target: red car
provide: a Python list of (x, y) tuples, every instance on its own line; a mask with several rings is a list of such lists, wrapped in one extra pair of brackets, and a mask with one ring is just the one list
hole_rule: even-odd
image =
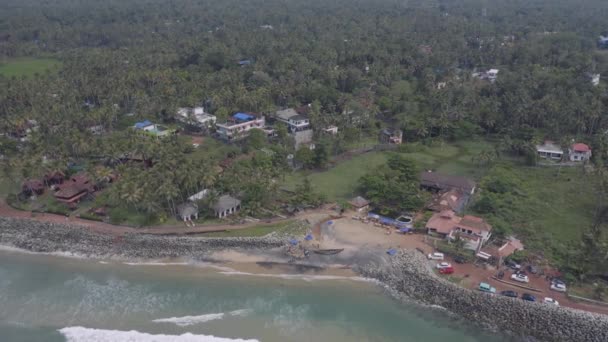
[(454, 273), (454, 271), (453, 267), (448, 267), (444, 268), (441, 268), (439, 271), (440, 274), (450, 274)]

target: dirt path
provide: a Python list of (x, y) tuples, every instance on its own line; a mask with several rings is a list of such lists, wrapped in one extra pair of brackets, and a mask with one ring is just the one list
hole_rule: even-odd
[(71, 217), (67, 217), (62, 215), (46, 213), (34, 213), (27, 211), (18, 210), (8, 205), (4, 199), (0, 199), (0, 216), (18, 218), (24, 218), (31, 219), (43, 222), (77, 224), (95, 232), (120, 236), (129, 233), (134, 233), (160, 235), (183, 235), (222, 231), (240, 230), (257, 226), (264, 224), (272, 224), (286, 222), (295, 219), (301, 219), (327, 212), (323, 208), (315, 210), (305, 211), (300, 213), (293, 217), (282, 219), (282, 218), (256, 222), (251, 222), (243, 224), (228, 224), (200, 225), (193, 227), (187, 227), (184, 225), (149, 227), (135, 228), (127, 226), (117, 225)]

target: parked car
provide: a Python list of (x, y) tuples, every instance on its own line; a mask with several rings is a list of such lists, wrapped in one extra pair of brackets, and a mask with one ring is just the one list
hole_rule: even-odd
[(549, 297), (545, 297), (544, 299), (544, 303), (551, 304), (556, 306), (560, 306), (559, 305), (558, 301), (554, 299)]
[(492, 293), (492, 294), (496, 293), (496, 289), (489, 284), (483, 282), (479, 284), (479, 288), (478, 289), (483, 292), (485, 292)]
[(439, 269), (439, 273), (442, 274), (450, 274), (454, 273), (454, 268), (450, 266), (450, 267), (443, 268)]
[(528, 283), (529, 281), (529, 279), (527, 275), (521, 274), (513, 274), (511, 277), (511, 279), (516, 281), (524, 283)]
[(526, 269), (532, 274), (537, 274), (539, 271), (538, 267), (537, 267), (533, 265), (528, 265)]
[(428, 254), (428, 259), (433, 260), (444, 260), (444, 255), (443, 253), (435, 252), (436, 253), (432, 253)]
[(509, 259), (506, 259), (505, 261), (505, 265), (515, 270), (519, 270), (521, 267), (521, 265), (520, 265), (514, 261)]
[(514, 291), (506, 290), (501, 292), (501, 295), (513, 298), (518, 298), (518, 293)]
[(536, 297), (530, 294), (526, 293), (524, 293), (521, 298), (524, 300), (534, 302), (536, 301)]
[(453, 266), (450, 263), (446, 262), (440, 262), (442, 263), (438, 263), (436, 266), (437, 269), (441, 269), (451, 267)]
[(459, 264), (463, 264), (467, 261), (463, 258), (464, 257), (458, 256), (454, 258), (454, 261)]
[(550, 287), (552, 290), (560, 292), (566, 292), (567, 290), (565, 283), (559, 280), (553, 280)]

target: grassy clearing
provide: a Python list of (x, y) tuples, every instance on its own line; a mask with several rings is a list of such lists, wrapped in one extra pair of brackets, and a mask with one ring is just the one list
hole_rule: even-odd
[(308, 176), (315, 190), (327, 196), (328, 200), (333, 201), (344, 200), (353, 197), (355, 188), (360, 177), (376, 167), (385, 163), (387, 159), (387, 154), (382, 152), (370, 152), (352, 158), (352, 159), (341, 162), (336, 166), (326, 171), (313, 173), (302, 171), (294, 173), (286, 177), (285, 186), (288, 189), (294, 189), (297, 184), (299, 184), (304, 177)]
[(224, 232), (208, 233), (204, 234), (205, 237), (259, 237), (267, 235), (274, 232), (278, 232), (280, 233), (289, 230), (293, 225), (294, 221), (288, 221), (284, 222), (270, 224), (265, 224), (249, 228), (229, 231)]
[(495, 208), (492, 213), (481, 213), (507, 232), (511, 231), (524, 241), (527, 249), (541, 252), (550, 257), (555, 257), (568, 248), (569, 243), (580, 241), (582, 232), (591, 226), (596, 206), (594, 192), (595, 182), (594, 175), (584, 173), (583, 169), (578, 167), (567, 168), (549, 167), (524, 167), (505, 162), (503, 165), (490, 171), (484, 182), (492, 178), (511, 183), (509, 191), (505, 193), (489, 194), (487, 187), (481, 189), (480, 198), (486, 197), (491, 198)]
[(47, 58), (14, 58), (0, 61), (0, 74), (8, 78), (15, 76), (15, 77), (19, 77), (23, 76), (28, 77), (32, 76), (37, 73), (42, 74), (48, 70), (51, 71), (55, 71), (60, 68), (61, 64), (58, 60)]
[[(329, 201), (337, 201), (349, 199), (356, 195), (355, 191), (359, 178), (370, 171), (386, 162), (389, 152), (370, 152), (342, 162), (328, 170), (320, 172), (313, 172), (299, 171), (287, 176), (284, 184), (285, 188), (293, 190), (303, 177), (308, 176), (312, 183), (315, 190), (327, 196)], [(408, 144), (403, 146), (399, 153), (417, 162), (420, 167), (426, 169), (435, 169), (444, 173), (467, 176), (477, 179), (481, 176), (480, 171), (472, 161), (473, 156), (484, 150), (494, 149), (492, 142), (483, 141), (464, 141), (453, 144), (441, 143), (431, 146), (426, 146), (419, 144)]]

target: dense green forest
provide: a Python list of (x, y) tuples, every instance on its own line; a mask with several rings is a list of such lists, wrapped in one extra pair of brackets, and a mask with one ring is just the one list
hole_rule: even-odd
[[(280, 0), (167, 1), (163, 0), (5, 0), (0, 3), (0, 137), (3, 173), (16, 182), (64, 168), (67, 163), (81, 164), (99, 180), (117, 168), (122, 180), (97, 199), (111, 207), (123, 203), (145, 217), (171, 215), (186, 197), (206, 186), (242, 196), (248, 214), (271, 208), (279, 187), (277, 181), (289, 171), (284, 158), (293, 152), (313, 168), (325, 167), (329, 154), (338, 154), (352, 143), (376, 135), (380, 127), (395, 126), (402, 128), (407, 142), (447, 141), (486, 136), (500, 141), (501, 152), (522, 156), (532, 154), (534, 144), (548, 138), (563, 143), (576, 139), (588, 143), (593, 149), (593, 162), (600, 171), (608, 157), (608, 99), (604, 80), (594, 87), (586, 74), (608, 75), (608, 50), (597, 49), (596, 38), (608, 31), (608, 0), (312, 0), (308, 1)], [(203, 105), (221, 121), (235, 112), (272, 113), (278, 109), (309, 104), (312, 127), (318, 131), (332, 124), (341, 128), (337, 137), (319, 139), (315, 153), (305, 150), (297, 154), (280, 129), (274, 145), (252, 134), (248, 145), (229, 146), (210, 140), (201, 152), (181, 136), (161, 141), (142, 138), (127, 128), (144, 119), (175, 126), (174, 114), (179, 107)], [(304, 180), (296, 197), (315, 204), (319, 199)], [(598, 216), (588, 236), (600, 236), (606, 209), (597, 207)], [(117, 162), (128, 155), (137, 155), (149, 162), (145, 168)], [(471, 74), (494, 68), (499, 70), (496, 82), (477, 79)], [(38, 123), (25, 142), (13, 139), (28, 128), (33, 119)], [(590, 263), (600, 265), (606, 257), (595, 253)], [(101, 125), (105, 134), (93, 135), (88, 128)], [(218, 165), (227, 159), (234, 161), (219, 172)], [(605, 185), (601, 185), (598, 197), (602, 203)], [(593, 249), (607, 248), (596, 241)]]

